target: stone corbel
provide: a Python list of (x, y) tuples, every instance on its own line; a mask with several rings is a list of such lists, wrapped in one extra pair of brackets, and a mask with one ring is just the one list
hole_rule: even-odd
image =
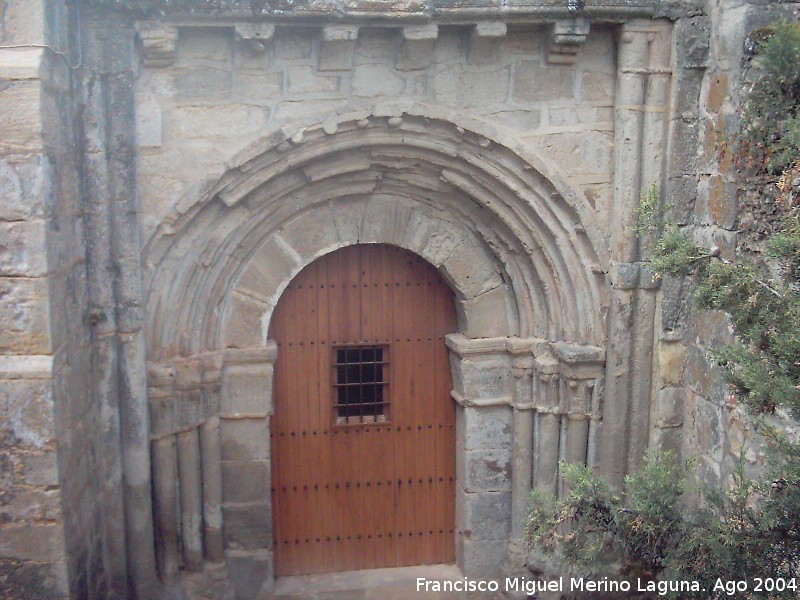
[(505, 22), (491, 21), (477, 23), (471, 33), (468, 55), (468, 63), (472, 65), (482, 65), (494, 63), (499, 54), (499, 43), (507, 34), (507, 26)]
[(275, 31), (275, 26), (270, 24), (247, 22), (239, 22), (234, 25), (236, 37), (244, 43), (248, 50), (255, 54), (263, 54), (266, 50), (274, 35)]
[(141, 44), (141, 49), (145, 67), (166, 67), (172, 65), (176, 58), (178, 35), (178, 27), (158, 21), (137, 21), (135, 25)]
[(508, 405), (512, 403), (512, 384), (510, 356), (506, 348), (506, 338), (469, 339), (460, 334), (451, 334), (445, 337), (447, 347), (450, 351), (450, 358), (453, 375), (453, 390), (451, 394), (454, 400), (462, 406), (474, 407)]
[(402, 29), (402, 41), (395, 65), (398, 70), (414, 70), (423, 69), (429, 66), (433, 56), (434, 47), (438, 34), (438, 24), (432, 24), (407, 26)]
[(552, 26), (548, 41), (548, 49), (546, 55), (547, 63), (570, 65), (575, 64), (580, 47), (585, 44), (590, 30), (590, 23), (588, 19), (581, 17), (558, 20)]
[(330, 25), (324, 27), (318, 65), (318, 71), (347, 70), (351, 68), (354, 49), (358, 35), (359, 27), (351, 25)]

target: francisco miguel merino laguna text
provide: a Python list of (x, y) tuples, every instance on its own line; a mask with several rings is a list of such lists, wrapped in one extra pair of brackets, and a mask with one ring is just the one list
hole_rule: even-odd
[[(701, 592), (700, 584), (695, 581), (670, 580), (666, 581), (654, 581), (637, 579), (633, 581), (612, 579), (605, 577), (598, 579), (590, 579), (579, 577), (566, 578), (562, 577), (546, 580), (538, 580), (518, 577), (514, 578), (505, 578), (503, 590), (524, 592), (528, 594), (547, 591), (552, 592), (655, 592), (662, 596), (672, 592)], [(501, 582), (497, 580), (483, 580), (466, 578), (455, 580), (433, 580), (421, 577), (416, 579), (416, 591), (435, 592), (496, 592), (501, 590)]]

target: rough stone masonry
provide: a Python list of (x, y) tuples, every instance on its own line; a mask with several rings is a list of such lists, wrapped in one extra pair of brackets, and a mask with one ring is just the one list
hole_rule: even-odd
[(273, 309), (292, 277), (311, 261), (338, 248), (359, 243), (386, 243), (409, 249), (439, 269), (456, 295), (459, 327), (447, 340), (457, 413), (455, 544), (458, 567), (472, 577), (526, 572), (522, 526), (531, 487), (563, 494), (559, 461), (592, 464), (618, 486), (650, 446), (698, 456), (699, 478), (723, 485), (741, 448), (754, 467), (764, 454), (742, 415), (725, 407), (725, 389), (704, 350), (730, 338), (725, 316), (690, 310), (686, 281), (652, 279), (633, 227), (641, 191), (655, 184), (671, 217), (728, 257), (736, 252), (739, 217), (735, 173), (718, 151), (735, 129), (747, 34), (761, 24), (796, 13), (797, 4), (738, 0), (510, 1), (397, 0), (203, 1), (0, 0), (0, 591), (12, 598), (160, 598), (181, 588), (190, 573), (217, 568), (237, 598), (267, 597), (273, 588), (269, 428), (276, 345), (267, 335)]

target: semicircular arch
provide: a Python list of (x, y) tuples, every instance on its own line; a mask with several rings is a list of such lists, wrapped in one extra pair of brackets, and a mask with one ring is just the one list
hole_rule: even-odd
[[(263, 336), (278, 295), (294, 274), (319, 255), (344, 245), (374, 242), (392, 243), (419, 253), (442, 271), (459, 298), (461, 329), (472, 337), (511, 335), (594, 344), (602, 343), (607, 251), (595, 230), (585, 224), (590, 216), (584, 203), (556, 177), (554, 182), (542, 173), (550, 168), (520, 151), (520, 144), (496, 132), (474, 131), (430, 112), (405, 110), (395, 115), (357, 113), (301, 130), (284, 129), (240, 155), (231, 169), (197, 202), (160, 229), (145, 249), (145, 263), (153, 266), (147, 278), (150, 356), (190, 353), (243, 345)], [(249, 337), (231, 335), (236, 327), (252, 329), (257, 321), (261, 326)], [(502, 316), (503, 324), (491, 323)]]

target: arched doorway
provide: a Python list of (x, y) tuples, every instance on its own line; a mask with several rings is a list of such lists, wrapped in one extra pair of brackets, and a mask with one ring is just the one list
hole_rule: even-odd
[(455, 406), (450, 397), (452, 383), (444, 336), (457, 330), (453, 294), (436, 269), (415, 254), (401, 248), (377, 243), (345, 247), (313, 262), (292, 280), (275, 309), (268, 336), (278, 342), (278, 359), (275, 366), (274, 411), (271, 427), (273, 533), (276, 575), (285, 575), (454, 562)]

